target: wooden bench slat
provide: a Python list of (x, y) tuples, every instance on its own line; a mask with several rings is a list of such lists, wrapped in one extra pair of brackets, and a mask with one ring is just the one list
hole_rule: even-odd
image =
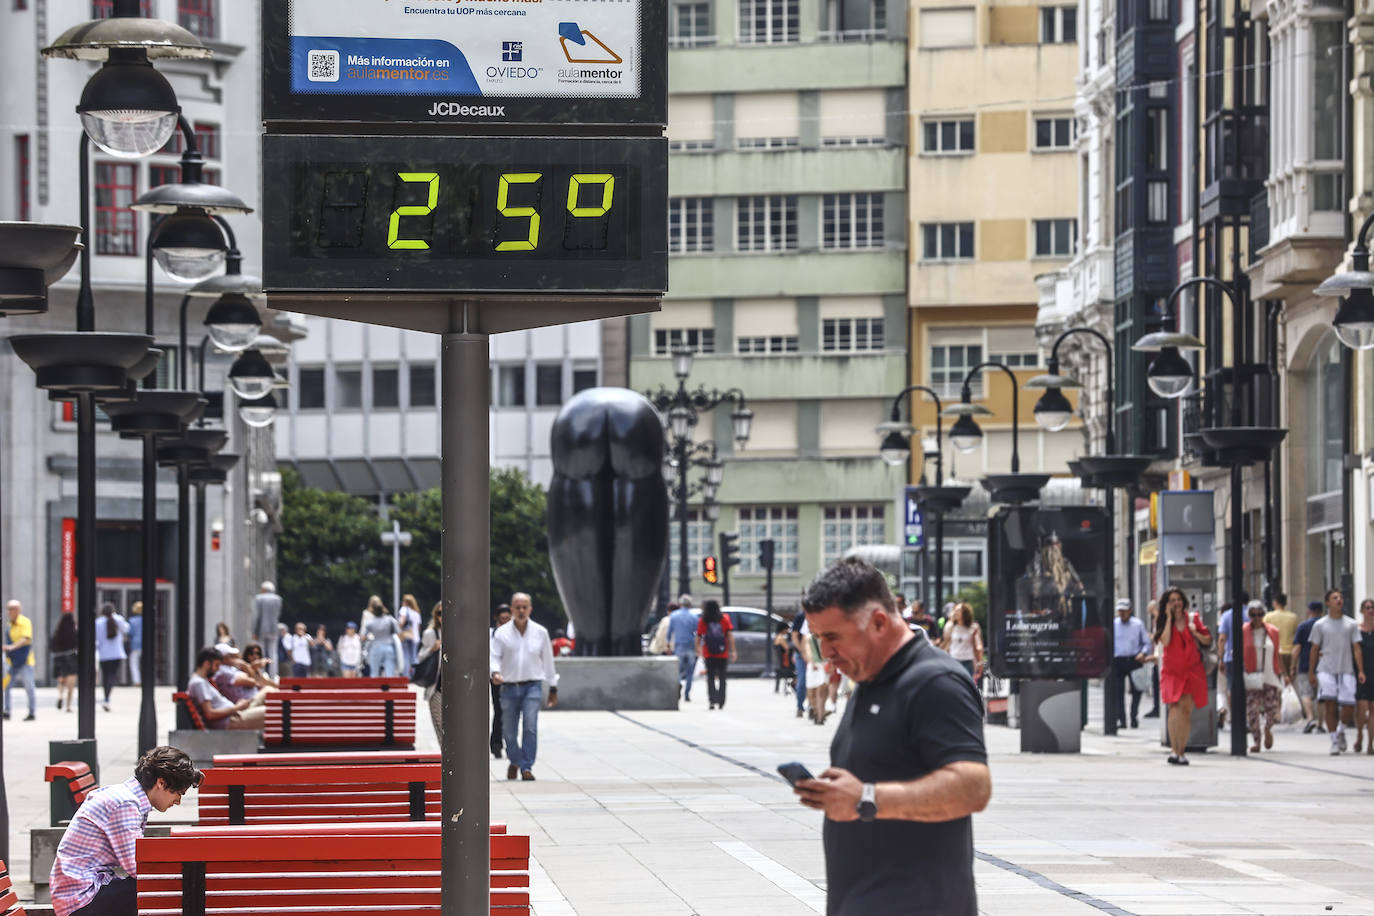
[(441, 779), (438, 764), (422, 763), (400, 763), (343, 767), (326, 767), (304, 774), (299, 766), (282, 767), (266, 766), (245, 767), (217, 766), (206, 770), (200, 791), (234, 785), (263, 785), (304, 784), (321, 785), (333, 783), (364, 783), (372, 777), (378, 777), (378, 782), (398, 782), (421, 781), (438, 783)]
[(335, 678), (319, 677), (283, 677), (278, 680), (283, 690), (300, 690), (304, 689), (325, 690), (351, 690), (371, 688), (382, 689), (409, 690), (409, 682), (407, 678), (399, 676), (387, 677)]
[(223, 754), (213, 756), (214, 767), (306, 766), (319, 767), (338, 765), (397, 763), (441, 763), (440, 752), (414, 751), (373, 751), (364, 753), (350, 752), (280, 753), (270, 754)]

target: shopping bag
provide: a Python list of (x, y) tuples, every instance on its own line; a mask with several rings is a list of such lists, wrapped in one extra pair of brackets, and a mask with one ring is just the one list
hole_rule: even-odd
[(1281, 696), (1281, 723), (1286, 724), (1291, 724), (1302, 720), (1303, 712), (1301, 701), (1294, 688), (1291, 684), (1284, 687)]
[(1149, 693), (1152, 689), (1151, 667), (1148, 665), (1144, 665), (1131, 671), (1129, 675), (1131, 685), (1134, 691), (1140, 693)]

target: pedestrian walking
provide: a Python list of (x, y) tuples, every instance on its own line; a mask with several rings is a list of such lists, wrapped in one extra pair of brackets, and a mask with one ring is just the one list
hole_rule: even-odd
[[(252, 605), (252, 624), (250, 631), (252, 640), (260, 643), (264, 649), (265, 657), (275, 664), (279, 660), (278, 641), (280, 637), (280, 620), (283, 603), (281, 596), (277, 594), (274, 583), (269, 580), (261, 583), (259, 594), (254, 597)], [(281, 669), (276, 672), (280, 675)]]
[(974, 618), (972, 607), (966, 602), (957, 603), (952, 611), (953, 617), (945, 625), (942, 637), (942, 646), (968, 673), (971, 679), (977, 682), (983, 658), (983, 648), (981, 631)]
[(492, 637), (490, 666), (492, 683), (500, 686), (504, 740), (508, 759), (507, 780), (514, 780), (518, 774), (524, 781), (533, 781), (535, 777), (532, 771), (537, 752), (537, 733), (538, 713), (543, 702), (543, 688), (546, 681), (549, 686), (547, 706), (552, 709), (557, 703), (558, 675), (554, 665), (551, 642), (548, 631), (530, 618), (532, 607), (530, 596), (524, 593), (515, 593), (510, 601), (511, 619), (496, 630)]
[(810, 629), (809, 620), (803, 616), (800, 633), (801, 641), (801, 652), (806, 662), (805, 675), (805, 687), (809, 718), (814, 724), (823, 725), (828, 715), (828, 678), (822, 658), (818, 639)]
[(726, 680), (729, 662), (737, 660), (737, 652), (731, 619), (721, 611), (719, 603), (712, 598), (703, 602), (701, 616), (697, 622), (695, 638), (695, 650), (704, 660), (706, 671), (709, 709), (723, 708), (726, 700)]
[[(857, 685), (831, 744), (830, 766), (816, 778), (799, 780), (794, 787), (803, 805), (824, 812), (823, 839), (826, 864), (827, 916), (868, 916), (900, 913), (909, 916), (975, 916), (977, 909), (973, 870), (972, 814), (985, 809), (992, 790), (983, 735), (981, 697), (961, 666), (924, 639), (918, 639), (901, 620), (882, 572), (853, 557), (826, 568), (811, 581), (802, 600), (811, 631), (817, 636), (824, 656)], [(921, 850), (921, 867), (912, 867), (912, 850)]]
[(398, 620), (403, 656), (401, 674), (407, 677), (411, 676), (421, 643), (421, 634), (425, 624), (416, 599), (412, 594), (405, 594), (402, 599), (402, 605), (398, 612)]
[(310, 675), (317, 677), (334, 677), (339, 676), (338, 659), (333, 642), (328, 638), (327, 629), (324, 624), (319, 624), (310, 647)]
[(1285, 593), (1277, 592), (1272, 597), (1272, 608), (1265, 616), (1265, 623), (1275, 627), (1279, 634), (1279, 664), (1283, 672), (1290, 679), (1295, 675), (1294, 662), (1294, 638), (1300, 621), (1297, 614), (1287, 609), (1288, 599)]
[[(503, 742), (504, 732), (500, 694), (500, 687), (494, 680), (491, 684), (492, 722), (490, 738), (490, 748), (495, 759), (501, 759), (503, 751)], [(496, 630), (512, 619), (511, 610), (508, 604), (503, 603), (498, 606), (493, 617), (493, 625), (490, 631), (490, 642), (489, 649), (494, 652), (494, 637)]]
[[(1357, 703), (1356, 711), (1357, 735), (1353, 750), (1361, 752), (1362, 734), (1366, 742), (1364, 746), (1366, 755), (1374, 755), (1374, 678), (1367, 670), (1365, 682), (1358, 684), (1356, 694)], [(1362, 661), (1366, 663), (1374, 662), (1374, 599), (1367, 598), (1360, 605), (1360, 651)]]
[(1119, 730), (1127, 727), (1125, 695), (1128, 686), (1131, 698), (1130, 713), (1130, 728), (1139, 728), (1138, 711), (1143, 693), (1132, 674), (1142, 667), (1151, 654), (1151, 642), (1143, 624), (1133, 613), (1131, 601), (1125, 598), (1117, 600), (1115, 607), (1117, 614), (1114, 624), (1114, 653), (1112, 675), (1115, 680), (1115, 720)]
[(358, 632), (358, 623), (349, 620), (345, 625), (345, 632), (340, 637), (337, 644), (338, 656), (343, 678), (355, 678), (359, 676), (362, 659), (362, 642)]
[(695, 646), (698, 621), (697, 615), (693, 613), (691, 605), (680, 605), (667, 616), (667, 627), (666, 638), (669, 649), (676, 657), (678, 665), (679, 694), (686, 702), (690, 702), (690, 694), (694, 676), (697, 657)]
[[(1152, 697), (1152, 706), (1150, 711), (1144, 714), (1142, 718), (1158, 718), (1160, 714), (1160, 686), (1158, 657), (1154, 650), (1154, 646), (1152, 641), (1151, 665), (1150, 674)], [(1156, 623), (1159, 612), (1159, 601), (1151, 600), (1147, 605), (1147, 612), (1148, 618), (1147, 633), (1154, 633), (1156, 629)]]
[[(1218, 728), (1224, 728), (1228, 719), (1230, 696), (1230, 674), (1234, 652), (1234, 643), (1232, 639), (1232, 606), (1228, 604), (1220, 610), (1218, 620), (1218, 633), (1216, 637), (1217, 654), (1220, 661), (1216, 675), (1216, 700), (1218, 708)], [(1243, 604), (1249, 600), (1243, 591), (1241, 597)]]
[(144, 622), (143, 613), (143, 602), (135, 601), (130, 609), (128, 640), (129, 645), (128, 654), (129, 682), (135, 686), (141, 685), (141, 664)]
[(1188, 598), (1179, 587), (1166, 589), (1160, 600), (1164, 609), (1158, 618), (1154, 639), (1161, 647), (1161, 700), (1168, 707), (1167, 729), (1172, 753), (1167, 759), (1171, 765), (1188, 765), (1186, 750), (1191, 728), (1191, 718), (1194, 708), (1204, 708), (1208, 701), (1208, 688), (1201, 648), (1212, 645), (1212, 636), (1197, 613), (1188, 611)]
[(119, 784), (93, 789), (86, 797), (68, 825), (57, 848), (50, 874), (51, 903), (56, 916), (97, 916), (133, 914), (137, 911), (136, 881), (137, 877), (136, 841), (142, 837), (149, 813), (154, 809), (162, 813), (179, 804), (184, 794), (200, 784), (203, 776), (185, 752), (167, 745), (148, 750), (134, 766), (133, 777)]
[(3, 717), (9, 719), (11, 714), (10, 689), (18, 681), (25, 687), (29, 713), (24, 721), (34, 721), (36, 717), (36, 698), (33, 656), (33, 628), (30, 619), (22, 613), (22, 604), (17, 600), (10, 600), (6, 606), (8, 621), (7, 636), (4, 643), (5, 659), (9, 669), (9, 677), (5, 685)]
[(789, 635), (793, 649), (794, 685), (796, 700), (796, 718), (803, 717), (809, 694), (807, 683), (808, 655), (805, 647), (809, 634), (806, 624), (806, 616), (803, 608), (794, 617), (789, 628)]
[(1310, 634), (1311, 654), (1309, 680), (1316, 683), (1317, 699), (1322, 708), (1331, 740), (1330, 755), (1338, 755), (1347, 749), (1346, 726), (1353, 723), (1357, 685), (1366, 681), (1361, 645), (1360, 626), (1354, 619), (1343, 616), (1343, 593), (1333, 587), (1325, 596), (1327, 615), (1315, 622)]
[(292, 677), (299, 678), (311, 676), (312, 649), (315, 641), (308, 635), (306, 624), (299, 621), (294, 624), (294, 632), (282, 638), (281, 642), (291, 661)]
[(57, 708), (72, 712), (74, 708), (74, 693), (78, 672), (78, 639), (75, 615), (72, 611), (63, 611), (50, 641), (52, 660), (52, 673), (57, 682), (58, 693)]
[(129, 624), (123, 616), (117, 613), (113, 604), (107, 602), (102, 606), (101, 619), (96, 622), (97, 646), (97, 654), (101, 675), (104, 699), (102, 704), (105, 712), (111, 711), (110, 703), (113, 688), (119, 682), (123, 665), (127, 657), (123, 639), (129, 630)]
[[(441, 649), (442, 629), (442, 601), (435, 603), (432, 608), (429, 623), (422, 632), (416, 659), (417, 665)], [(441, 743), (444, 733), (442, 713), (442, 685), (437, 671), (434, 680), (423, 688), (423, 697), (429, 707), (436, 736)]]
[(397, 675), (399, 659), (396, 647), (400, 632), (399, 623), (377, 596), (372, 597), (362, 628), (363, 639), (367, 646), (368, 663), (373, 677), (393, 677)]
[(1273, 747), (1273, 726), (1278, 722), (1281, 704), (1281, 687), (1290, 680), (1280, 661), (1281, 634), (1277, 627), (1267, 622), (1263, 602), (1253, 599), (1247, 606), (1249, 621), (1243, 625), (1242, 640), (1246, 695), (1246, 719), (1253, 742), (1250, 753), (1259, 753), (1261, 743), (1261, 714), (1263, 718), (1263, 745), (1266, 750)]
[(1324, 614), (1322, 603), (1318, 601), (1312, 601), (1307, 604), (1308, 617), (1299, 624), (1295, 632), (1294, 645), (1298, 675), (1294, 680), (1295, 690), (1303, 707), (1304, 719), (1303, 734), (1310, 733), (1315, 730), (1325, 731), (1315, 706), (1316, 689), (1310, 677), (1310, 636), (1313, 626)]

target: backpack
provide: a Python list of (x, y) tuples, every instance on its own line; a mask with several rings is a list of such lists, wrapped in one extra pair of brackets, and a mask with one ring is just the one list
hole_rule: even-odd
[(722, 656), (726, 654), (726, 644), (725, 631), (722, 623), (718, 621), (708, 624), (703, 642), (706, 653), (713, 656)]

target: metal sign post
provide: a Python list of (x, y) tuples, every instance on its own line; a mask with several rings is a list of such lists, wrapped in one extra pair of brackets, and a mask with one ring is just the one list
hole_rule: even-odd
[(486, 741), (488, 709), (489, 491), (489, 334), (656, 310), (667, 287), (667, 143), (666, 139), (667, 5), (657, 0), (554, 0), (525, 4), (487, 0), (411, 5), (380, 0), (297, 0), (263, 5), (263, 276), (271, 307), (442, 335), (441, 391), (443, 619), (442, 626), (442, 913), (465, 916), (489, 910), (490, 830)]

